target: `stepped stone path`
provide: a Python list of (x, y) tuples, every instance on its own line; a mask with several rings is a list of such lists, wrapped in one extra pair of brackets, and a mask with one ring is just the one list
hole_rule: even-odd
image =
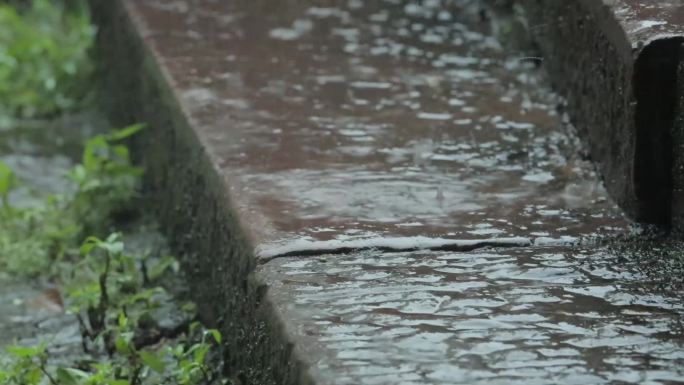
[(644, 276), (622, 264), (596, 240), (631, 233), (632, 226), (610, 199), (566, 117), (559, 111), (560, 99), (551, 92), (542, 62), (523, 56), (507, 39), (508, 21), (491, 19), (478, 1), (272, 1), (210, 1), (122, 0), (222, 181), (239, 222), (258, 259), (256, 276), (268, 285), (268, 294), (298, 355), (317, 384), (649, 384), (684, 383), (684, 342), (682, 293), (657, 290)]

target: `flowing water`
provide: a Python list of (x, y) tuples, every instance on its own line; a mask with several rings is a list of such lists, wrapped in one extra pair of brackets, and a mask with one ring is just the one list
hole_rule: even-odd
[(611, 383), (656, 384), (684, 382), (684, 306), (680, 292), (660, 292), (643, 275), (614, 264), (615, 259), (602, 249), (544, 247), (462, 253), (436, 252), (379, 253), (369, 252), (311, 258), (286, 258), (273, 261), (262, 267), (278, 303), (289, 304), (280, 309), (304, 341), (304, 355), (316, 362), (315, 370), (320, 377), (336, 380), (322, 383), (353, 384), (603, 384)]

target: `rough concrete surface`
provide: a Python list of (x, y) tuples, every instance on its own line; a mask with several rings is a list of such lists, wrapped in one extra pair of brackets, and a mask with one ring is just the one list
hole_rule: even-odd
[(675, 113), (676, 117), (672, 132), (672, 141), (674, 149), (673, 154), (673, 164), (672, 209), (672, 224), (674, 232), (681, 238), (684, 234), (684, 49), (680, 54), (680, 60), (677, 79), (677, 87), (678, 93), (676, 97)]
[(681, 177), (672, 173), (674, 152), (672, 135), (677, 89), (677, 66), (680, 60), (680, 48), (684, 35), (684, 4), (680, 1), (645, 0), (563, 1), (522, 0), (522, 4), (529, 22), (529, 31), (540, 47), (541, 54), (558, 90), (567, 98), (570, 115), (591, 148), (591, 156), (598, 164), (610, 193), (632, 218), (644, 222), (667, 224), (680, 215), (671, 211), (673, 179)]
[[(655, 294), (639, 275), (617, 266), (586, 267), (580, 262), (594, 258), (601, 265), (600, 239), (630, 232), (630, 225), (604, 189), (573, 130), (556, 110), (559, 100), (551, 91), (544, 71), (504, 43), (506, 26), (491, 19), (481, 1), (347, 1), (331, 5), (329, 1), (199, 1), (122, 0), (93, 3), (100, 26), (100, 51), (115, 118), (149, 123), (147, 134), (137, 148), (147, 171), (148, 189), (191, 278), (204, 320), (220, 326), (226, 337), (230, 375), (250, 384), (445, 383), (547, 383), (672, 382), (683, 375), (681, 331), (665, 332), (662, 325), (680, 322), (682, 310), (672, 304), (673, 293)], [(610, 94), (603, 83), (590, 85), (624, 106), (631, 102), (623, 93)], [(609, 103), (595, 104), (592, 111), (620, 116), (623, 111)], [(602, 53), (621, 77), (629, 69), (609, 52)], [(623, 155), (612, 166), (623, 171), (633, 163)], [(600, 43), (596, 49), (612, 49), (611, 42)]]

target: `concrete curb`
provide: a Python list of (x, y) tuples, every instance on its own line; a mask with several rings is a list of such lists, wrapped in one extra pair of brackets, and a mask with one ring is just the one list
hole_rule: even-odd
[(684, 39), (684, 7), (668, 1), (608, 0), (559, 1), (523, 0), (519, 3), (528, 17), (530, 34), (537, 43), (556, 88), (567, 98), (570, 116), (589, 145), (592, 157), (599, 165), (610, 193), (632, 218), (640, 222), (669, 224), (670, 217), (679, 218), (681, 210), (679, 202), (671, 205), (673, 182), (672, 169), (673, 156), (672, 133), (675, 111), (677, 68), (681, 43)]
[(253, 277), (256, 261), (250, 240), (245, 236), (212, 162), (194, 136), (166, 76), (141, 37), (139, 28), (121, 1), (95, 1), (92, 6), (95, 20), (99, 28), (98, 58), (104, 71), (101, 75), (107, 95), (105, 105), (115, 123), (147, 122), (148, 128), (134, 145), (137, 155), (147, 172), (145, 180), (147, 196), (154, 197), (149, 203), (155, 210), (170, 237), (173, 248), (183, 258), (182, 263), (203, 320), (209, 325), (219, 327), (223, 334), (228, 374), (238, 384), (308, 384), (312, 383), (294, 352), (292, 343), (285, 338), (281, 319), (276, 314), (261, 282)]

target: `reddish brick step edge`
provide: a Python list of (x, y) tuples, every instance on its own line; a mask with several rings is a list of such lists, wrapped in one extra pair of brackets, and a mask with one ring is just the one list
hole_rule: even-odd
[(566, 98), (569, 115), (588, 145), (592, 159), (598, 164), (608, 190), (617, 203), (636, 221), (681, 227), (684, 220), (684, 163), (681, 145), (676, 145), (683, 120), (677, 118), (679, 96), (684, 88), (677, 87), (678, 71), (684, 37), (684, 6), (681, 2), (657, 0), (518, 0), (515, 5), (524, 13), (530, 34), (536, 43), (556, 89)]

